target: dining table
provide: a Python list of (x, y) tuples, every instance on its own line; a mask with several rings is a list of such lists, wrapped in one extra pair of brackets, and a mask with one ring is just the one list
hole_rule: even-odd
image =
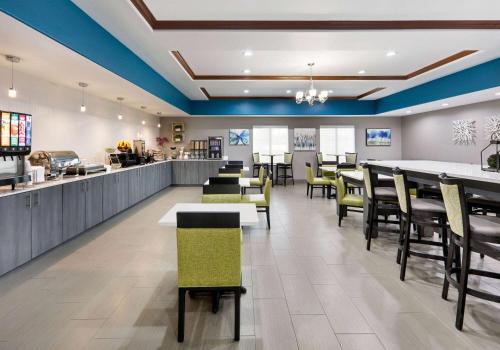
[(345, 156), (345, 154), (329, 154), (327, 153), (326, 155), (331, 157), (335, 157), (337, 165), (338, 164), (340, 163), (340, 158), (341, 156)]

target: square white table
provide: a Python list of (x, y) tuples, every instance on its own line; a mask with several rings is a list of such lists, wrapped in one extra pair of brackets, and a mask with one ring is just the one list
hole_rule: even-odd
[[(250, 170), (248, 166), (243, 166), (242, 170), (245, 172), (248, 172)], [(226, 168), (226, 166), (221, 167), (224, 168)]]
[[(239, 178), (239, 183), (240, 187), (250, 187), (250, 178)], [(209, 180), (208, 180), (203, 184), (205, 185), (209, 185)]]
[(246, 226), (257, 225), (259, 221), (257, 213), (256, 205), (252, 203), (177, 203), (157, 222), (162, 226), (176, 227), (177, 223), (176, 218), (177, 212), (240, 212), (240, 222), (241, 226)]

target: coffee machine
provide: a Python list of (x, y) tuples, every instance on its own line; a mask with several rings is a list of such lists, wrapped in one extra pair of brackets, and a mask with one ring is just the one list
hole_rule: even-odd
[(31, 179), (30, 175), (25, 174), (25, 156), (31, 152), (32, 136), (32, 116), (28, 114), (5, 111), (0, 111), (1, 118), (0, 137), (0, 186), (11, 185), (14, 191), (16, 184), (29, 182)]

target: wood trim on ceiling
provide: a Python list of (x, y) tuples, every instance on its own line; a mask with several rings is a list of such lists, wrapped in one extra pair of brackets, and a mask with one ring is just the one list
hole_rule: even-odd
[[(244, 99), (295, 99), (295, 96), (214, 96), (210, 95), (207, 89), (203, 87), (200, 87), (201, 92), (206, 96), (208, 100), (223, 100)], [(358, 100), (378, 92), (385, 89), (385, 87), (378, 87), (357, 96), (329, 96), (327, 100)]]
[[(350, 80), (359, 81), (388, 80), (408, 80), (463, 58), (477, 52), (477, 50), (464, 50), (405, 75), (376, 75), (336, 76), (313, 76), (313, 80), (344, 81)], [(171, 51), (172, 55), (186, 72), (192, 80), (309, 80), (311, 76), (305, 75), (301, 76), (281, 75), (197, 75), (189, 65), (179, 51)]]
[(131, 2), (153, 30), (326, 30), (330, 31), (339, 30), (451, 30), (472, 29), (489, 30), (500, 29), (500, 20), (378, 20), (346, 21), (314, 21), (308, 20), (300, 21), (282, 20), (284, 21), (270, 20), (157, 20), (143, 0), (130, 0)]

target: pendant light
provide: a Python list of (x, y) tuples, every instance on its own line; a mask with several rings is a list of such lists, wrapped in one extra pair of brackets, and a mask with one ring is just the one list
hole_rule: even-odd
[[(158, 117), (161, 118), (161, 112), (157, 112)], [(160, 121), (157, 125), (158, 128), (161, 128), (161, 124)]]
[(11, 86), (8, 91), (8, 96), (11, 98), (16, 98), (17, 96), (17, 92), (14, 86), (14, 63), (18, 63), (20, 62), (20, 58), (16, 56), (8, 55), (5, 56), (8, 61), (11, 62)]
[(79, 82), (78, 84), (82, 89), (82, 101), (81, 103), (80, 110), (82, 113), (86, 112), (85, 97), (85, 88), (88, 87), (88, 84), (83, 82)]
[(117, 101), (118, 100), (120, 105), (119, 112), (118, 116), (116, 117), (120, 120), (124, 119), (123, 118), (122, 109), (122, 103), (124, 99), (123, 97), (117, 97)]
[[(145, 111), (147, 107), (145, 106), (140, 106), (141, 110)], [(146, 121), (144, 120), (140, 123), (142, 123), (142, 125), (146, 125)]]

